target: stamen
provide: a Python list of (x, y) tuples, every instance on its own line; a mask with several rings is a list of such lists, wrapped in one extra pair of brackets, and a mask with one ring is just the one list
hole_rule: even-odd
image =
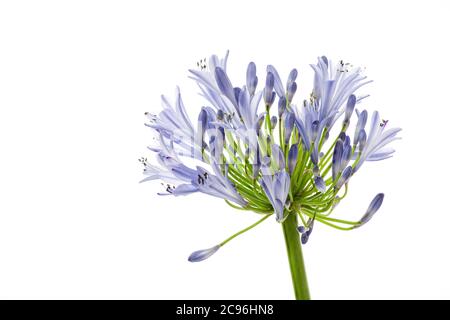
[(137, 160), (142, 163), (144, 166), (145, 167), (149, 166), (148, 165), (148, 163), (147, 158), (143, 157), (142, 157), (139, 159)]
[(205, 178), (201, 175), (199, 173), (198, 178), (197, 180), (199, 184), (203, 185), (205, 184), (206, 176), (205, 177)]
[(345, 73), (349, 72), (349, 70), (354, 66), (347, 62), (346, 64), (343, 60), (340, 60), (339, 63), (337, 70), (337, 71), (342, 73), (347, 72)]
[(203, 58), (201, 59), (196, 63), (198, 68), (202, 71), (206, 70), (207, 66), (206, 62), (206, 58)]
[(156, 122), (157, 118), (157, 115), (153, 114), (154, 113), (145, 112), (144, 115), (148, 117), (151, 123), (152, 123)]

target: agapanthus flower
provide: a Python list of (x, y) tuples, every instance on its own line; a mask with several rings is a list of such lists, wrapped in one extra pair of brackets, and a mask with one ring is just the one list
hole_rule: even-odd
[[(189, 261), (195, 262), (205, 260), (217, 252), (219, 248), (240, 234), (249, 230), (274, 214), (275, 221), (283, 225), (292, 270), (300, 260), (292, 258), (291, 252), (300, 240), (304, 245), (309, 241), (315, 221), (342, 230), (350, 230), (361, 226), (370, 220), (383, 203), (384, 193), (377, 194), (360, 220), (350, 221), (331, 217), (335, 207), (345, 198), (352, 178), (366, 161), (379, 161), (391, 157), (395, 151), (388, 145), (397, 138), (400, 128), (389, 128), (390, 122), (381, 119), (378, 111), (373, 111), (368, 129), (369, 112), (361, 107), (368, 95), (360, 93), (360, 88), (371, 82), (362, 74), (362, 69), (340, 61), (335, 64), (324, 56), (318, 58), (317, 63), (311, 65), (314, 72), (314, 85), (310, 96), (298, 104), (294, 103), (297, 87), (298, 70), (293, 68), (284, 81), (274, 66), (268, 65), (260, 75), (254, 62), (248, 64), (243, 82), (234, 84), (227, 72), (228, 51), (222, 60), (214, 54), (206, 64), (206, 58), (197, 64), (198, 68), (189, 70), (191, 78), (196, 82), (205, 101), (204, 106), (198, 109), (198, 116), (191, 119), (189, 115), (195, 109), (189, 105), (188, 112), (177, 87), (173, 104), (162, 95), (163, 110), (157, 115), (147, 113), (147, 126), (155, 132), (156, 144), (148, 147), (156, 156), (157, 166), (142, 158), (145, 178), (141, 181), (162, 180), (164, 187), (160, 195), (179, 196), (200, 192), (222, 199), (233, 208), (255, 212), (262, 216), (258, 221), (209, 249), (196, 251), (189, 256)], [(197, 165), (193, 166), (188, 158), (196, 159)], [(296, 289), (296, 297), (301, 297), (302, 292)]]

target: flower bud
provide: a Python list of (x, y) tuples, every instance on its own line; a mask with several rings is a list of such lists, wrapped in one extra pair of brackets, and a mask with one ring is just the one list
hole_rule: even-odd
[(297, 90), (297, 83), (295, 82), (293, 82), (289, 84), (287, 88), (287, 99), (290, 103), (292, 101), (295, 94)]
[(253, 96), (255, 92), (258, 81), (258, 79), (256, 75), (256, 66), (254, 62), (250, 62), (247, 69), (246, 78), (246, 82), (247, 88), (251, 96)]
[(297, 161), (298, 155), (298, 144), (293, 144), (290, 149), (288, 153), (288, 165), (289, 173), (292, 175), (295, 169)]
[(342, 140), (339, 139), (336, 143), (333, 154), (332, 163), (332, 175), (333, 181), (335, 181), (340, 172), (341, 165), (342, 159), (343, 148), (343, 144)]
[(274, 84), (274, 77), (272, 73), (270, 72), (268, 72), (266, 78), (266, 84), (264, 90), (264, 99), (265, 103), (267, 106), (271, 106), (272, 105), (275, 98), (275, 94), (273, 90)]
[(271, 123), (271, 128), (273, 129), (275, 128), (277, 124), (277, 120), (278, 120), (276, 116), (272, 116), (270, 121)]
[(285, 144), (288, 144), (294, 127), (295, 117), (294, 113), (288, 111), (288, 112), (285, 113), (284, 126), (285, 130), (284, 135)]
[(298, 74), (297, 68), (296, 70), (294, 67), (294, 70), (293, 68), (289, 74), (286, 86), (287, 86), (288, 89), (289, 87), (289, 85), (296, 81)]
[(278, 114), (280, 118), (281, 118), (281, 117), (286, 110), (286, 99), (285, 97), (281, 97), (278, 101)]
[(344, 131), (348, 126), (349, 125), (351, 116), (355, 107), (356, 101), (356, 96), (352, 94), (348, 99), (345, 111), (345, 114), (343, 123)]
[(188, 261), (193, 262), (199, 262), (204, 260), (208, 258), (218, 251), (220, 247), (220, 245), (217, 245), (213, 247), (208, 249), (200, 250), (194, 252), (189, 256)]
[(365, 214), (360, 220), (360, 226), (366, 223), (371, 219), (381, 206), (383, 202), (384, 198), (384, 194), (382, 193), (378, 193), (371, 202)]
[(322, 177), (318, 176), (314, 177), (314, 183), (317, 189), (322, 193), (324, 193), (326, 190), (326, 185)]
[(342, 173), (336, 184), (336, 187), (334, 187), (338, 190), (346, 183), (347, 183), (351, 176), (352, 172), (352, 168), (353, 167), (349, 166), (345, 168)]
[(362, 129), (359, 134), (358, 136), (358, 140), (357, 142), (359, 146), (359, 153), (361, 154), (363, 151), (365, 147), (366, 143), (367, 137), (366, 133), (364, 129)]
[(367, 121), (368, 115), (367, 111), (365, 110), (363, 110), (363, 111), (359, 113), (359, 115), (357, 123), (355, 130), (354, 141), (354, 146), (355, 148), (358, 139), (359, 133), (363, 128), (364, 130)]

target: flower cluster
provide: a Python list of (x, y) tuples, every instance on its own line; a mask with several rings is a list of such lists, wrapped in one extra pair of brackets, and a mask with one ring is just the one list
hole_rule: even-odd
[[(299, 105), (292, 103), (297, 90), (297, 69), (292, 69), (284, 83), (273, 65), (267, 66), (262, 88), (258, 89), (259, 80), (255, 64), (251, 61), (247, 68), (245, 85), (234, 87), (227, 73), (228, 52), (222, 60), (214, 55), (197, 63), (198, 69), (190, 70), (190, 77), (197, 83), (206, 102), (199, 112), (197, 123), (190, 120), (178, 88), (173, 103), (162, 95), (163, 110), (157, 115), (146, 113), (149, 122), (145, 124), (156, 132), (157, 145), (148, 148), (156, 154), (159, 165), (153, 165), (143, 158), (145, 181), (160, 179), (164, 182), (164, 191), (159, 194), (178, 196), (199, 192), (223, 199), (234, 208), (253, 211), (263, 216), (259, 221), (212, 248), (194, 252), (188, 259), (194, 262), (206, 259), (231, 239), (255, 226), (274, 213), (277, 222), (282, 222), (290, 215), (298, 215), (302, 244), (307, 243), (315, 221), (338, 229), (347, 230), (358, 227), (369, 221), (382, 204), (384, 195), (379, 193), (372, 201), (360, 221), (349, 221), (330, 217), (331, 212), (347, 194), (349, 181), (365, 162), (381, 160), (391, 157), (395, 151), (387, 145), (398, 138), (399, 128), (388, 128), (388, 121), (382, 120), (376, 110), (370, 116), (366, 110), (359, 110), (354, 107), (369, 95), (356, 95), (359, 88), (371, 82), (362, 74), (361, 70), (341, 61), (335, 65), (324, 56), (311, 66), (314, 71), (314, 85), (310, 96)], [(351, 121), (355, 121), (353, 132), (349, 132)], [(187, 163), (199, 163), (195, 167)], [(186, 161), (189, 157), (196, 161)]]

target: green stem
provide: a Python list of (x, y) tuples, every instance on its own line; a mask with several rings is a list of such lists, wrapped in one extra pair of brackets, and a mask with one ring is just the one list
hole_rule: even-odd
[(310, 297), (302, 251), (300, 240), (299, 233), (297, 229), (298, 223), (296, 214), (290, 214), (282, 224), (286, 245), (290, 267), (293, 284), (294, 287), (295, 297), (298, 300), (309, 300)]
[(268, 214), (259, 220), (255, 223), (236, 233), (231, 236), (225, 240), (220, 243), (219, 245), (222, 246), (224, 245), (236, 237), (246, 232), (255, 227), (261, 223), (273, 214)]

